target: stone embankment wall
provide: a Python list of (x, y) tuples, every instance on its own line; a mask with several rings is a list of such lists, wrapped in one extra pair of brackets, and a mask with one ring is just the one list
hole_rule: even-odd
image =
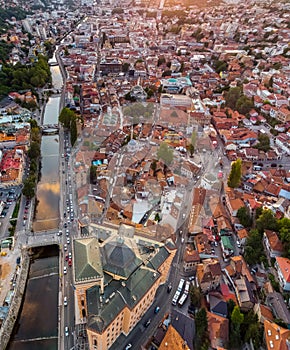
[(15, 323), (16, 322), (22, 301), (24, 295), (26, 283), (27, 281), (30, 263), (30, 259), (28, 253), (26, 249), (22, 249), (21, 260), (21, 266), (20, 271), (15, 288), (15, 292), (11, 303), (7, 317), (0, 329), (0, 350), (4, 350), (7, 346), (11, 336)]

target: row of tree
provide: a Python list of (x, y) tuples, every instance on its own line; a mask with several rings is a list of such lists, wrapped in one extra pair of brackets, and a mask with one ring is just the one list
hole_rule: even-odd
[(31, 137), (31, 143), (27, 155), (30, 161), (29, 176), (24, 180), (22, 192), (25, 197), (29, 198), (33, 198), (35, 195), (35, 190), (38, 179), (39, 164), (41, 152), (40, 148), (41, 142), (41, 133), (40, 129), (35, 120), (30, 120), (31, 130), (30, 139)]
[(77, 139), (77, 115), (73, 111), (66, 107), (64, 108), (63, 108), (59, 116), (59, 121), (63, 126), (64, 127), (70, 130), (71, 142), (72, 147), (75, 143)]

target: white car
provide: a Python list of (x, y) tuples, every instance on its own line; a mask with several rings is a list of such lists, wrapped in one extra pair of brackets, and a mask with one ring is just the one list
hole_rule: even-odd
[(63, 271), (64, 275), (67, 274), (67, 267), (65, 266)]
[(67, 244), (64, 244), (64, 251), (67, 251)]
[(66, 337), (69, 336), (69, 327), (66, 326), (65, 329), (65, 335)]
[(69, 252), (68, 257), (70, 260), (72, 258), (72, 254), (73, 253)]
[(71, 238), (67, 237), (67, 244), (70, 244), (70, 239)]
[(64, 297), (64, 306), (67, 306), (67, 297)]
[(67, 238), (69, 235), (69, 230), (67, 228), (66, 233)]

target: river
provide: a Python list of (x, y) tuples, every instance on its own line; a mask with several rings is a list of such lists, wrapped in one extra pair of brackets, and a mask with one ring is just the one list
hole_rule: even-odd
[[(41, 148), (42, 161), (41, 162), (41, 173), (40, 180), (38, 183), (36, 195), (38, 201), (37, 205), (35, 218), (33, 224), (33, 229), (35, 232), (49, 230), (58, 228), (59, 224), (59, 206), (60, 194), (59, 171), (59, 135), (43, 135), (42, 139)], [(57, 124), (58, 120), (60, 100), (60, 95), (55, 96), (51, 96), (47, 102), (44, 115), (43, 124)], [(52, 66), (51, 69), (53, 87), (58, 90), (61, 90), (63, 82), (59, 66)]]
[(19, 317), (16, 322), (11, 340), (7, 350), (57, 350), (58, 346), (58, 330), (57, 326), (58, 318), (58, 292), (59, 286), (58, 259), (59, 249), (57, 245), (43, 248), (36, 248), (33, 260), (30, 266), (29, 274), (24, 298)]

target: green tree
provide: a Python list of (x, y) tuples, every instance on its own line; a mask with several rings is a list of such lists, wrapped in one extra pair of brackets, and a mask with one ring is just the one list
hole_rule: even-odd
[(32, 159), (38, 158), (40, 155), (40, 144), (37, 142), (31, 142), (30, 149), (29, 147), (28, 154), (29, 158)]
[(202, 296), (200, 288), (196, 287), (195, 287), (191, 285), (190, 288), (190, 292), (189, 290), (190, 296), (191, 304), (199, 308), (201, 303), (201, 298)]
[(236, 104), (238, 100), (242, 95), (242, 92), (240, 87), (234, 87), (236, 88), (231, 88), (225, 93), (225, 97), (226, 107), (228, 107), (232, 109), (234, 109), (236, 108)]
[(25, 180), (23, 184), (23, 187), (22, 191), (23, 195), (30, 199), (34, 197), (35, 193), (35, 181), (31, 181), (31, 179), (29, 178)]
[(268, 135), (264, 134), (260, 134), (258, 137), (258, 139), (259, 143), (254, 147), (265, 152), (269, 151), (271, 148), (270, 143), (270, 139)]
[(251, 226), (252, 224), (252, 219), (248, 209), (244, 206), (244, 207), (239, 208), (237, 212), (237, 217), (242, 225), (247, 228)]
[(169, 166), (173, 160), (173, 150), (169, 148), (168, 144), (166, 142), (162, 142), (159, 147), (159, 148), (157, 152), (157, 156), (158, 160), (161, 159), (162, 159), (167, 166)]
[(192, 143), (190, 143), (187, 147), (187, 148), (189, 152), (191, 157), (193, 156), (195, 149)]
[(195, 319), (196, 331), (195, 345), (195, 349), (199, 350), (203, 349), (207, 349), (209, 345), (208, 326), (207, 315), (206, 310), (207, 309), (203, 308), (196, 313)]
[(249, 265), (253, 265), (259, 263), (265, 258), (264, 249), (262, 242), (262, 235), (259, 231), (255, 229), (256, 230), (251, 230), (245, 244), (244, 257), (246, 261)]
[(263, 234), (264, 230), (267, 229), (275, 231), (278, 229), (278, 225), (277, 220), (274, 215), (272, 211), (268, 209), (264, 209), (261, 214), (256, 221), (256, 227), (259, 232), (259, 233)]
[(252, 99), (250, 99), (244, 95), (243, 95), (239, 97), (236, 103), (235, 108), (240, 114), (247, 115), (254, 106)]
[(241, 175), (242, 174), (241, 171), (242, 163), (241, 159), (237, 159), (236, 161), (232, 162), (231, 169), (228, 179), (228, 181), (227, 183), (229, 187), (234, 188), (238, 187), (240, 185)]

